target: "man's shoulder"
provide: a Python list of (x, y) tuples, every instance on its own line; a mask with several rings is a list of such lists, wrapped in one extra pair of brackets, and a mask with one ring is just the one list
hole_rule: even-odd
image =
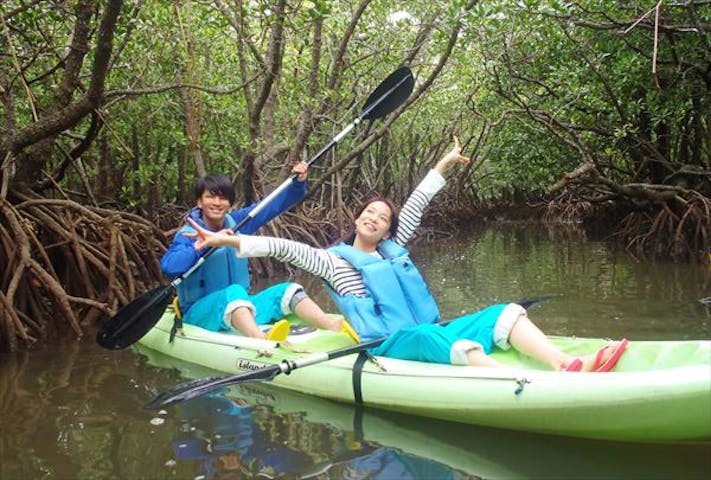
[(192, 226), (186, 223), (180, 227), (179, 228), (176, 232), (176, 238), (180, 236), (184, 236), (182, 234), (187, 232), (191, 233), (196, 231)]

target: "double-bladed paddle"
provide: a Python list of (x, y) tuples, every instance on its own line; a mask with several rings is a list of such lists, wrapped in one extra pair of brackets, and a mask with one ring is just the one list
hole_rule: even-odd
[[(168, 285), (158, 287), (143, 294), (122, 308), (110, 319), (100, 327), (96, 337), (97, 343), (106, 349), (121, 349), (133, 344), (147, 333), (159, 320), (175, 293), (177, 286), (204, 263), (205, 259), (217, 249), (211, 248), (203, 254), (195, 264), (187, 271), (173, 280)], [(414, 88), (414, 77), (409, 67), (401, 67), (388, 76), (371, 94), (366, 101), (360, 114), (325, 146), (306, 162), (308, 166), (319, 159), (330, 150), (357, 125), (364, 120), (372, 120), (383, 117), (404, 103)], [(242, 220), (232, 230), (236, 232), (246, 223), (253, 218), (296, 179), (296, 174), (285, 181), (265, 198)]]
[[(236, 384), (261, 381), (269, 381), (282, 373), (290, 374), (295, 369), (324, 362), (370, 349), (376, 347), (384, 342), (388, 337), (380, 338), (327, 352), (315, 354), (295, 360), (283, 360), (279, 363), (244, 373), (226, 376), (192, 380), (181, 383), (159, 394), (146, 404), (145, 408), (155, 410), (165, 408), (179, 402), (194, 398), (219, 388)], [(526, 300), (517, 303), (527, 309), (548, 297)], [(449, 321), (439, 323), (443, 326), (451, 322)]]

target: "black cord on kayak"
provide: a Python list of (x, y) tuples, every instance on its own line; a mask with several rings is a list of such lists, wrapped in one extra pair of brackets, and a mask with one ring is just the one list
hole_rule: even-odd
[(368, 355), (365, 350), (361, 350), (358, 355), (354, 363), (352, 370), (352, 381), (355, 406), (363, 406), (362, 387), (362, 372), (363, 366), (368, 359)]

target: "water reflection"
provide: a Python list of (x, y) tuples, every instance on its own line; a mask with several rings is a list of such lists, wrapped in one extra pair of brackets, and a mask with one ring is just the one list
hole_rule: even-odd
[[(220, 394), (209, 394), (197, 399), (179, 404), (176, 409), (180, 424), (180, 434), (172, 443), (175, 458), (179, 461), (195, 461), (200, 464), (196, 478), (226, 477), (233, 473), (271, 478), (302, 470), (313, 463), (313, 459), (306, 453), (288, 445), (287, 441), (279, 437), (283, 432), (263, 426), (264, 412), (260, 415), (257, 407), (253, 407), (238, 399), (231, 399)], [(269, 435), (273, 431), (278, 435)]]
[[(3, 414), (0, 435), (0, 479), (165, 478), (164, 461), (146, 462), (146, 458), (162, 459), (169, 458), (168, 440), (155, 438), (155, 426), (148, 421), (150, 417), (140, 407), (146, 397), (154, 393), (151, 387), (159, 374), (166, 379), (165, 371), (146, 367), (145, 361), (132, 352), (106, 352), (88, 342), (70, 342), (48, 345), (40, 351), (0, 356), (0, 410)], [(175, 381), (179, 378), (176, 374), (168, 377)]]
[(314, 478), (328, 472), (330, 478), (339, 478), (351, 480), (365, 479), (384, 480), (396, 479), (401, 480), (430, 479), (448, 480), (472, 478), (477, 478), (453, 470), (440, 463), (406, 454), (397, 449), (381, 447), (369, 453), (347, 461), (329, 462), (328, 470), (312, 468), (313, 472), (301, 475), (299, 479)]
[(248, 387), (242, 390), (234, 389), (225, 396), (224, 392), (211, 394), (176, 405), (176, 410), (180, 423), (180, 433), (172, 442), (175, 459), (179, 462), (190, 462), (197, 465), (195, 479), (226, 478), (320, 478), (381, 479), (474, 478), (438, 462), (366, 441), (362, 429), (362, 415), (356, 415), (355, 430), (342, 431), (329, 424), (307, 421), (305, 411), (277, 412), (274, 406), (255, 401), (255, 396), (260, 398), (271, 397), (272, 401), (283, 393)]
[(624, 337), (642, 340), (711, 338), (711, 309), (699, 300), (711, 294), (711, 276), (704, 266), (656, 262), (633, 258), (603, 242), (592, 241), (567, 230), (545, 228), (528, 225), (504, 224), (481, 230), (477, 230), (455, 240), (416, 247), (414, 253), (425, 271), (444, 316), (454, 316), (495, 302), (537, 297), (548, 294), (555, 296), (554, 300), (544, 302), (532, 317), (548, 333), (563, 335)]

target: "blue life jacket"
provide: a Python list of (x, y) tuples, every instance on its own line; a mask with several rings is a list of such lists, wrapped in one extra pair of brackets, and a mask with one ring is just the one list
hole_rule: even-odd
[[(250, 279), (247, 259), (236, 257), (237, 250), (231, 247), (218, 247), (205, 261), (201, 266), (182, 281), (177, 287), (177, 291), (182, 312), (184, 315), (195, 302), (209, 294), (235, 284), (239, 284), (249, 291), (250, 285)], [(232, 228), (237, 224), (231, 216), (226, 215), (224, 228)], [(195, 232), (191, 226), (186, 224), (175, 235), (181, 235), (185, 232)], [(196, 216), (190, 216), (205, 228), (204, 221)]]
[(380, 241), (377, 250), (383, 258), (378, 258), (344, 243), (328, 248), (331, 252), (351, 263), (362, 275), (367, 294), (364, 298), (353, 295), (343, 296), (339, 295), (327, 284), (327, 289), (341, 312), (349, 321), (364, 341), (388, 336), (401, 329), (417, 325), (437, 322), (440, 317), (439, 310), (422, 275), (410, 259), (408, 250), (390, 240)]

